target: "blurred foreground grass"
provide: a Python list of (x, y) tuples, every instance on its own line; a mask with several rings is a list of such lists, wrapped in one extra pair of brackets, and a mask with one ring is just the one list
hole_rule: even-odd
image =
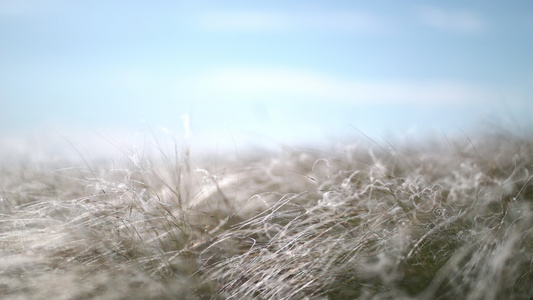
[(321, 151), (286, 149), (279, 153), (242, 154), (238, 160), (219, 158), (191, 159), (188, 149), (178, 147), (177, 152), (157, 151), (150, 155), (132, 152), (118, 158), (88, 159), (81, 163), (21, 156), (0, 166), (0, 292), (2, 299), (413, 299), (527, 299), (533, 296), (533, 138), (502, 131), (473, 137), (443, 138), (406, 145), (380, 145), (364, 142), (335, 147)]

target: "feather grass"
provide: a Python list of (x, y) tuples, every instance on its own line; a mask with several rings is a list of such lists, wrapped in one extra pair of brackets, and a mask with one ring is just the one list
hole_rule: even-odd
[(172, 154), (157, 147), (153, 154), (133, 153), (122, 158), (95, 161), (85, 158), (85, 163), (20, 159), (4, 163), (0, 175), (0, 294), (7, 299), (228, 299), (523, 299), (533, 298), (533, 140), (529, 134), (518, 135), (500, 131), (475, 137), (451, 138), (386, 147), (365, 143), (339, 146), (323, 151), (287, 149), (280, 153), (248, 158), (242, 155), (238, 161), (218, 159), (216, 164), (203, 164), (207, 159), (192, 159), (188, 147)]

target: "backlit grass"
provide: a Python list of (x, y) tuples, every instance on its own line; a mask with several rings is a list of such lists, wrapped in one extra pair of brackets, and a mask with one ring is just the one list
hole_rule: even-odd
[(156, 148), (150, 152), (131, 151), (120, 157), (91, 158), (79, 152), (83, 162), (12, 155), (0, 168), (0, 293), (3, 299), (498, 299), (527, 299), (533, 297), (533, 141), (529, 134), (500, 133), (448, 138), (444, 136), (431, 140), (400, 144), (374, 143), (363, 137), (360, 141), (317, 151), (290, 148), (277, 153), (241, 153), (237, 159), (193, 156), (188, 147), (177, 145), (176, 152)]

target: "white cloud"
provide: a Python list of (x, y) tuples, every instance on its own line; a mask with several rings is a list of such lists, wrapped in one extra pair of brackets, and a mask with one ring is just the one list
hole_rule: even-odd
[(211, 31), (228, 31), (233, 32), (235, 31), (245, 33), (250, 32), (254, 32), (277, 31), (282, 30), (288, 26), (288, 21), (285, 15), (272, 13), (250, 12), (245, 13), (229, 12), (222, 13), (218, 12), (219, 13), (207, 13), (198, 17), (198, 25), (203, 29)]
[(421, 22), (427, 25), (441, 30), (454, 32), (467, 33), (469, 34), (482, 32), (486, 29), (487, 25), (485, 21), (479, 16), (473, 13), (464, 11), (451, 11), (433, 7), (421, 7), (416, 10), (416, 15)]
[(375, 15), (369, 13), (355, 12), (330, 12), (306, 13), (257, 12), (249, 11), (247, 12), (215, 12), (199, 15), (197, 19), (197, 25), (204, 30), (223, 32), (244, 33), (273, 32), (290, 32), (301, 31), (326, 32), (373, 32), (382, 30), (388, 27), (386, 22), (381, 18)]
[(410, 81), (406, 80), (384, 81), (373, 81), (338, 78), (318, 73), (307, 72), (299, 70), (268, 68), (243, 68), (226, 68), (214, 70), (197, 78), (189, 87), (198, 91), (208, 91), (209, 95), (202, 95), (219, 98), (240, 99), (249, 99), (255, 97), (261, 97), (265, 99), (278, 99), (282, 98), (291, 99), (315, 99), (334, 102), (363, 103), (378, 103), (383, 104), (400, 103), (422, 105), (428, 104), (449, 103), (455, 104), (482, 103), (493, 100), (497, 96), (487, 89), (451, 81)]

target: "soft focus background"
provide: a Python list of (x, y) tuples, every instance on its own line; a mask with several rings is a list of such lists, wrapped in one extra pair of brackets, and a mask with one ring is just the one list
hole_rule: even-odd
[[(45, 141), (55, 135), (78, 141), (135, 141), (149, 134), (166, 134), (179, 138), (188, 138), (198, 148), (206, 149), (293, 144), (315, 144), (361, 137), (356, 128), (371, 137), (386, 135), (413, 135), (469, 129), (480, 121), (505, 119), (518, 123), (527, 122), (533, 97), (533, 1), (518, 1), (284, 1), (134, 1), (0, 0), (0, 135), (5, 141), (27, 136), (39, 136)], [(190, 133), (183, 123), (190, 122)]]

